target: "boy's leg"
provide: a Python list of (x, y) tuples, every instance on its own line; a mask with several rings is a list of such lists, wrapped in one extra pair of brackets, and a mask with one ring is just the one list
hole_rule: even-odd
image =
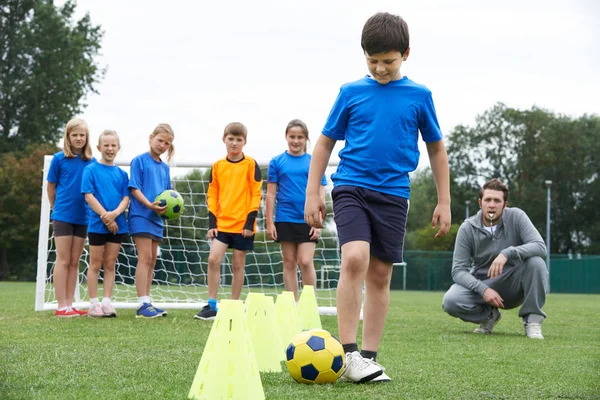
[(247, 251), (243, 250), (233, 249), (232, 266), (233, 271), (232, 288), (232, 300), (239, 300), (244, 281), (245, 270), (246, 256)]
[(220, 281), (220, 274), (221, 264), (225, 253), (229, 245), (216, 239), (212, 239), (208, 262), (208, 297), (212, 299), (217, 299), (218, 289)]
[(341, 258), (340, 275), (336, 294), (338, 326), (341, 344), (349, 344), (357, 342), (357, 333), (360, 317), (360, 311), (362, 303), (362, 288), (366, 275), (369, 263), (369, 254), (370, 244), (365, 241), (351, 241), (341, 246)]
[(316, 243), (311, 242), (298, 243), (298, 264), (300, 268), (302, 276), (302, 286), (307, 285), (312, 285), (316, 289), (317, 280), (313, 260), (315, 251)]
[(377, 352), (383, 331), (388, 311), (390, 292), (390, 285), (392, 274), (392, 263), (382, 261), (375, 257), (371, 257), (366, 277), (366, 289), (365, 300), (363, 310), (363, 321), (362, 350), (373, 352)]
[(298, 243), (286, 242), (282, 241), (280, 243), (283, 262), (283, 277), (285, 289), (287, 291), (292, 291), (294, 294), (295, 300), (298, 301), (298, 280), (297, 276), (298, 260)]

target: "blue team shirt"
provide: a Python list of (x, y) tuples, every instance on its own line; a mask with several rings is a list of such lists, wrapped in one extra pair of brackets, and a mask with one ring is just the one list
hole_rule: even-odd
[(383, 85), (368, 76), (360, 80), (342, 85), (322, 133), (334, 140), (345, 140), (344, 148), (339, 152), (340, 161), (337, 170), (332, 176), (334, 186), (348, 185), (362, 187), (387, 194), (408, 198), (410, 194), (410, 183), (408, 173), (416, 169), (420, 155), (418, 147), (419, 130), (424, 142), (437, 142), (443, 138), (439, 126), (431, 93), (424, 85), (417, 84), (406, 77)]
[(81, 159), (80, 154), (72, 158), (67, 158), (62, 151), (55, 154), (51, 162), (47, 177), (47, 181), (56, 184), (56, 194), (53, 211), (51, 216), (52, 220), (81, 225), (88, 225), (88, 218), (85, 199), (81, 192), (81, 183), (83, 171), (86, 166), (95, 162), (94, 158), (88, 161)]
[[(278, 187), (276, 198), (276, 207), (275, 222), (281, 222), (304, 223), (304, 209), (306, 194), (306, 189), (311, 156), (306, 153), (301, 156), (296, 156), (290, 155), (287, 151), (271, 159), (269, 164), (267, 183), (276, 183)], [(321, 184), (326, 186), (326, 179), (324, 175)]]
[[(83, 172), (81, 187), (81, 191), (84, 195), (87, 193), (93, 194), (106, 211), (113, 211), (118, 207), (124, 197), (129, 196), (129, 191), (128, 186), (129, 180), (126, 172), (117, 166), (108, 166), (98, 162), (87, 166)], [(102, 234), (112, 234), (102, 221), (100, 216), (87, 205), (89, 215), (88, 232)], [(116, 219), (118, 230), (117, 234), (122, 234), (128, 232), (126, 216), (124, 211)]]
[[(168, 165), (164, 162), (154, 160), (149, 152), (136, 157), (131, 161), (130, 171), (129, 188), (134, 189), (139, 189), (150, 202), (153, 202), (156, 197), (165, 190), (171, 189), (170, 170)], [(163, 221), (155, 212), (143, 205), (132, 195), (130, 195), (130, 208), (129, 212), (130, 230), (131, 234), (144, 232), (149, 233), (156, 234), (158, 226), (162, 231)], [(147, 221), (143, 224), (148, 228), (141, 226), (136, 222), (135, 229), (132, 228), (131, 219), (140, 217)]]

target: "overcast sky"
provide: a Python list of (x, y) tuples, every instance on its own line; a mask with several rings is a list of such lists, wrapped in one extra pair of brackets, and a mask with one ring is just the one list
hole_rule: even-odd
[[(147, 137), (158, 123), (168, 122), (175, 131), (175, 163), (197, 161), (209, 164), (226, 155), (221, 139), (224, 126), (231, 121), (240, 121), (248, 127), (248, 143), (244, 152), (260, 161), (266, 161), (285, 150), (284, 128), (291, 119), (299, 118), (307, 122), (313, 141), (319, 135), (341, 84), (361, 78), (368, 73), (360, 45), (361, 27), (374, 12), (383, 11), (399, 14), (408, 22), (411, 36), (411, 53), (401, 72), (432, 91), (442, 131), (446, 134), (457, 124), (473, 124), (475, 116), (498, 102), (522, 109), (535, 105), (575, 117), (585, 113), (600, 113), (600, 7), (595, 0), (551, 1), (522, 1), (485, 2), (474, 0), (403, 1), (353, 0), (248, 1), (78, 0), (77, 18), (89, 11), (93, 23), (101, 25), (105, 32), (99, 63), (107, 68), (106, 76), (98, 86), (99, 94), (91, 94), (85, 101), (88, 105), (81, 116), (90, 124), (93, 145), (102, 129), (114, 129), (121, 135), (122, 149), (119, 159), (129, 159), (148, 150)], [(420, 167), (429, 165), (423, 145)]]

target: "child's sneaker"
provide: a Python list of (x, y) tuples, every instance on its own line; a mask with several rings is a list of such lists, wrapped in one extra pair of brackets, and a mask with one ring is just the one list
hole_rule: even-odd
[(103, 318), (105, 315), (103, 311), (102, 306), (100, 303), (96, 303), (91, 306), (87, 314), (88, 317), (99, 318)]
[(80, 316), (84, 316), (88, 314), (88, 312), (84, 310), (80, 310), (76, 308), (73, 307), (72, 310), (74, 312), (80, 315)]
[(364, 383), (369, 382), (378, 377), (384, 373), (384, 368), (373, 360), (363, 358), (358, 351), (346, 353), (346, 364), (345, 369), (340, 378), (341, 380), (354, 382), (357, 383)]
[(205, 305), (200, 312), (195, 315), (194, 317), (195, 319), (208, 320), (212, 320), (216, 319), (217, 311), (213, 310), (209, 305)]
[(111, 305), (113, 304), (102, 304), (102, 310), (104, 317), (111, 318), (115, 317), (117, 316), (115, 308)]
[(72, 309), (68, 309), (66, 310), (56, 310), (54, 314), (55, 317), (68, 318), (75, 317), (79, 317), (80, 315)]
[(155, 308), (149, 303), (143, 303), (143, 305), (138, 308), (136, 312), (136, 318), (156, 318), (161, 316), (161, 314), (157, 312)]
[(156, 311), (162, 315), (160, 316), (164, 316), (163, 317), (168, 315), (168, 312), (167, 311), (154, 306), (153, 306)]

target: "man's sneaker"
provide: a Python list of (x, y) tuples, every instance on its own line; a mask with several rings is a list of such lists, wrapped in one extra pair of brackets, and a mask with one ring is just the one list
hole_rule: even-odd
[(216, 319), (217, 311), (212, 309), (209, 305), (205, 305), (200, 312), (195, 315), (194, 317), (195, 319), (208, 320), (212, 320)]
[(535, 339), (544, 339), (543, 334), (542, 336), (541, 324), (539, 323), (529, 322), (525, 322), (524, 324), (525, 332), (528, 338)]
[(105, 315), (102, 306), (102, 304), (98, 303), (96, 303), (91, 306), (87, 314), (88, 317), (99, 318), (103, 318)]
[(102, 304), (102, 309), (104, 317), (111, 318), (112, 318), (117, 316), (115, 308), (111, 305), (113, 304)]
[(72, 311), (80, 315), (80, 316), (84, 316), (88, 314), (88, 312), (84, 310), (80, 310), (76, 308), (72, 308)]
[(154, 306), (153, 306), (155, 310), (159, 313), (164, 317), (168, 315), (168, 312), (167, 311)]
[(344, 371), (341, 376), (340, 379), (344, 381), (349, 381), (357, 383), (364, 383), (369, 382), (380, 376), (384, 373), (384, 368), (380, 365), (371, 359), (366, 359), (362, 357), (358, 351), (346, 353), (346, 363)]
[(136, 318), (156, 318), (161, 316), (161, 314), (157, 312), (155, 308), (149, 303), (143, 303), (143, 305), (138, 308), (136, 312)]
[(480, 324), (478, 328), (473, 331), (474, 333), (483, 334), (491, 334), (494, 327), (501, 319), (501, 315), (500, 311), (496, 308), (492, 308), (491, 316), (484, 322)]
[(66, 310), (56, 310), (54, 314), (55, 317), (68, 318), (82, 316), (76, 312), (72, 309), (68, 309)]

